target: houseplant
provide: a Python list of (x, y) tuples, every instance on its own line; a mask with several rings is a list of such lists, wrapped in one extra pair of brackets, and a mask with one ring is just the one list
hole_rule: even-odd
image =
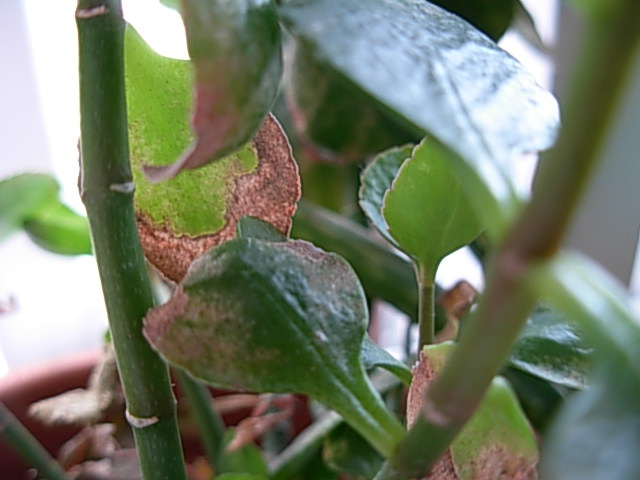
[[(184, 2), (182, 7), (195, 71), (194, 146), (169, 168), (162, 152), (184, 149), (190, 136), (183, 122), (165, 135), (176, 110), (184, 112), (185, 66), (151, 56), (132, 31), (126, 41), (118, 2), (80, 2), (78, 10), (82, 108), (82, 190), (110, 317), (110, 330), (143, 474), (147, 478), (184, 478), (184, 472), (166, 361), (210, 383), (255, 391), (304, 393), (337, 411), (353, 431), (340, 426), (336, 416), (321, 417), (314, 431), (328, 434), (324, 452), (343, 452), (342, 459), (365, 459), (354, 475), (384, 479), (423, 477), (444, 453), (433, 478), (482, 478), (483, 465), (495, 465), (515, 476), (534, 476), (531, 432), (515, 412), (506, 426), (493, 424), (492, 403), (514, 412), (511, 392), (500, 380), (483, 396), (506, 361), (541, 378), (537, 392), (548, 391), (549, 381), (571, 387), (585, 386), (578, 363), (564, 369), (558, 352), (569, 352), (569, 361), (585, 350), (582, 342), (566, 345), (553, 336), (550, 351), (534, 341), (532, 352), (523, 347), (530, 331), (543, 324), (575, 335), (575, 328), (558, 311), (575, 321), (593, 349), (591, 386), (571, 396), (545, 435), (540, 471), (543, 478), (634, 478), (640, 468), (632, 453), (637, 441), (637, 323), (619, 289), (590, 261), (562, 251), (558, 246), (600, 148), (638, 43), (640, 8), (635, 1), (577, 1), (590, 24), (588, 39), (576, 68), (575, 83), (564, 105), (564, 124), (555, 145), (541, 162), (531, 200), (523, 199), (514, 189), (508, 170), (514, 154), (548, 148), (555, 140), (557, 118), (554, 100), (535, 85), (517, 63), (466, 23), (423, 1), (315, 1), (265, 2)], [(308, 127), (300, 146), (316, 153), (325, 136), (333, 102), (315, 104), (304, 92), (306, 74), (326, 79), (326, 94), (345, 87), (385, 122), (396, 126), (399, 143), (415, 140), (415, 146), (388, 146), (362, 174), (359, 201), (373, 226), (393, 245), (406, 253), (416, 269), (419, 346), (427, 346), (413, 376), (411, 428), (407, 432), (364, 375), (364, 365), (383, 365), (405, 379), (407, 370), (383, 355), (365, 336), (367, 312), (363, 288), (353, 270), (337, 257), (286, 237), (287, 221), (298, 196), (295, 178), (280, 173), (293, 168), (271, 119), (250, 147), (242, 147), (254, 134), (276, 97), (280, 75), (280, 21), (297, 43), (291, 87), (296, 127)], [(486, 252), (487, 288), (463, 326), (457, 347), (434, 346), (434, 275), (441, 257), (481, 234)], [(351, 255), (368, 294), (386, 298), (391, 287), (376, 276), (373, 259), (386, 261), (382, 277), (405, 278), (407, 264), (369, 240), (358, 226), (301, 203), (298, 222)], [(153, 192), (176, 206), (186, 197), (188, 213), (208, 204), (187, 185), (188, 171), (213, 161), (223, 182), (222, 218), (237, 218), (237, 236), (212, 247), (214, 231), (198, 217), (187, 226), (154, 209)], [(271, 472), (225, 472), (220, 478), (294, 478), (315, 455), (319, 438), (309, 433), (273, 461)], [(138, 241), (137, 214), (148, 258), (176, 285), (168, 302), (155, 308)], [(340, 167), (322, 184), (344, 192), (350, 187), (349, 167)], [(250, 217), (255, 209), (284, 215), (276, 229)], [(353, 136), (327, 143), (331, 156), (343, 148), (353, 157)], [(135, 214), (127, 132), (127, 112), (138, 199)], [(179, 238), (195, 225), (205, 234), (204, 245)], [(235, 196), (233, 188), (253, 177), (248, 190), (263, 197)], [(502, 431), (515, 450), (487, 433)], [(213, 464), (225, 455), (214, 438)], [(455, 438), (482, 401), (479, 416)], [(372, 255), (359, 263), (357, 254), (367, 247)], [(406, 288), (388, 297), (401, 303)], [(351, 472), (333, 456), (331, 466)], [(126, 91), (123, 50), (128, 49)], [(619, 434), (602, 442), (600, 436), (613, 431)], [(342, 233), (322, 236), (321, 227)], [(359, 242), (349, 248), (345, 235)], [(554, 307), (536, 306), (543, 299)], [(178, 195), (169, 188), (179, 182)]]

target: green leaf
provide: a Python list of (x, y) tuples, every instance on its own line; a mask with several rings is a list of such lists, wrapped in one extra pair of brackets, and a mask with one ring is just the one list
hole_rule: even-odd
[(359, 204), (368, 218), (376, 228), (392, 245), (398, 246), (396, 241), (389, 233), (387, 224), (382, 213), (384, 195), (390, 188), (402, 164), (412, 156), (414, 145), (405, 145), (400, 147), (394, 147), (377, 155), (365, 169), (361, 176), (361, 186), (359, 192)]
[(346, 0), (339, 2), (328, 0), (289, 0), (280, 7), (281, 16), (293, 35), (314, 48), (315, 55), (418, 132), (430, 134), (456, 154), (456, 165), (466, 172), (462, 177), (467, 194), (475, 199), (474, 205), (489, 224), (493, 236), (500, 234), (518, 209), (520, 201), (512, 180), (512, 160), (524, 152), (533, 152), (547, 148), (554, 142), (558, 125), (558, 106), (554, 98), (540, 87), (518, 62), (466, 22), (426, 1)]
[(409, 367), (395, 358), (388, 352), (379, 346), (367, 335), (364, 339), (361, 355), (362, 363), (367, 370), (377, 367), (383, 368), (393, 374), (405, 384), (409, 386), (412, 376), (411, 371)]
[(0, 240), (4, 239), (13, 232), (22, 228), (25, 221), (43, 209), (48, 208), (51, 202), (57, 202), (59, 187), (55, 179), (49, 175), (32, 173), (27, 173), (14, 176), (0, 181)]
[(256, 475), (244, 473), (225, 473), (214, 477), (218, 480), (268, 480), (269, 477), (267, 476)]
[(509, 360), (509, 364), (521, 370), (554, 383), (573, 388), (585, 388), (588, 384), (588, 377), (591, 363), (592, 349), (586, 345), (580, 333), (573, 322), (548, 305), (540, 305), (530, 316), (527, 323), (515, 344)]
[(505, 32), (510, 25), (514, 14), (515, 0), (477, 0), (473, 1), (463, 0), (431, 0), (432, 3), (442, 7), (449, 11), (458, 15), (473, 25), (488, 36), (494, 40), (499, 39)]
[(168, 303), (150, 311), (145, 320), (145, 333), (151, 344), (170, 362), (183, 368), (197, 378), (214, 385), (260, 392), (296, 392), (308, 395), (338, 412), (382, 453), (388, 455), (405, 430), (385, 407), (366, 377), (360, 358), (368, 315), (364, 293), (353, 270), (338, 256), (326, 253), (304, 241), (268, 242), (256, 239), (237, 238), (212, 249), (196, 261)]
[(66, 206), (56, 201), (50, 203), (24, 222), (24, 229), (30, 238), (43, 249), (60, 254), (73, 255), (92, 254), (92, 247), (87, 218), (78, 214)]
[(371, 98), (349, 84), (327, 63), (318, 60), (304, 42), (300, 42), (295, 45), (290, 68), (286, 77), (287, 99), (295, 121), (296, 132), (303, 146), (310, 148), (317, 156), (335, 161), (358, 161), (385, 149), (417, 138), (380, 108)]
[(640, 446), (640, 410), (637, 405), (640, 394), (640, 379), (614, 356), (604, 361), (593, 378), (589, 388), (570, 397), (557, 416), (555, 422), (545, 437), (540, 470), (542, 478), (553, 480), (595, 480), (599, 479), (620, 480), (640, 478), (640, 459), (637, 453)]
[(126, 33), (126, 59), (127, 101), (130, 130), (130, 144), (135, 186), (135, 205), (142, 243), (148, 260), (170, 280), (179, 281), (195, 257), (212, 246), (235, 236), (237, 218), (244, 216), (254, 216), (270, 222), (283, 232), (288, 231), (300, 190), (296, 165), (286, 138), (276, 120), (269, 116), (253, 141), (231, 155), (200, 169), (183, 172), (180, 176), (159, 184), (152, 184), (142, 173), (141, 166), (146, 163), (161, 164), (173, 161), (189, 145), (193, 136), (187, 124), (191, 102), (191, 67), (189, 62), (166, 58), (153, 51), (131, 27)]
[(346, 424), (342, 424), (332, 431), (325, 440), (323, 446), (323, 459), (330, 468), (344, 475), (348, 475), (352, 479), (366, 479), (373, 478), (382, 465), (383, 459), (359, 434)]
[(640, 462), (636, 453), (640, 445), (640, 412), (637, 400), (640, 396), (640, 321), (634, 313), (624, 288), (604, 269), (581, 255), (564, 253), (557, 256), (555, 260), (539, 267), (532, 277), (533, 285), (541, 295), (547, 298), (565, 314), (577, 320), (593, 348), (594, 373), (589, 387), (571, 397), (560, 413), (550, 432), (545, 446), (541, 469), (546, 478), (567, 480), (604, 478), (617, 480), (640, 477)]
[(476, 219), (471, 205), (461, 187), (456, 175), (451, 166), (451, 156), (446, 148), (431, 140), (424, 140), (413, 152), (412, 157), (402, 164), (390, 190), (384, 195), (382, 212), (388, 226), (390, 235), (396, 240), (397, 245), (415, 261), (426, 273), (433, 282), (437, 267), (445, 256), (469, 243), (481, 233), (482, 226)]
[[(225, 450), (224, 455), (220, 455), (220, 462), (218, 466), (218, 473), (239, 475), (238, 480), (243, 480), (247, 475), (247, 480), (251, 480), (263, 478), (268, 478), (268, 468), (262, 452), (259, 447), (254, 444), (247, 444), (238, 449), (230, 452)], [(225, 433), (223, 442), (226, 446), (231, 442), (235, 434), (234, 429), (228, 429)], [(235, 477), (231, 476), (230, 479)]]
[(286, 241), (287, 237), (283, 234), (271, 224), (255, 217), (244, 216), (239, 219), (237, 225), (237, 232), (239, 237), (248, 238), (253, 238), (261, 240), (275, 242)]
[(224, 157), (237, 150), (252, 139), (275, 100), (281, 79), (282, 70), (280, 28), (274, 2), (261, 0), (184, 0), (180, 8), (186, 30), (188, 50), (195, 69), (195, 102), (192, 120), (193, 129), (196, 135), (196, 143), (172, 165), (145, 165), (145, 174), (155, 181), (171, 178), (184, 169), (194, 169)]

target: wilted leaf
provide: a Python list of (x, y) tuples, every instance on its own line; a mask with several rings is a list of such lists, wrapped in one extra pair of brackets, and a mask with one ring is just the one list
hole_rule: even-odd
[[(452, 443), (447, 454), (434, 466), (446, 473), (446, 478), (469, 480), (494, 480), (499, 478), (520, 479), (536, 479), (537, 448), (534, 434), (519, 406), (514, 394), (506, 381), (500, 377), (496, 377), (475, 413)], [(409, 393), (407, 411), (408, 424), (412, 425), (416, 417), (421, 414), (424, 392), (439, 373), (454, 345), (450, 342), (424, 347), (420, 360), (414, 372), (414, 378)], [(435, 474), (428, 478), (439, 479)]]
[(437, 267), (445, 256), (471, 242), (482, 231), (482, 224), (477, 221), (471, 204), (462, 190), (460, 183), (451, 165), (452, 160), (449, 151), (436, 142), (426, 139), (414, 149), (411, 157), (402, 164), (390, 189), (384, 194), (382, 214), (388, 226), (390, 235), (396, 240), (396, 244), (416, 262), (427, 274), (433, 282)]
[(180, 280), (193, 260), (209, 248), (234, 237), (237, 219), (243, 216), (254, 216), (270, 222), (283, 232), (288, 232), (295, 205), (300, 195), (300, 187), (296, 164), (286, 137), (274, 117), (268, 116), (253, 141), (233, 154), (201, 169), (185, 172), (169, 181), (154, 185), (143, 176), (139, 168), (143, 162), (164, 162), (173, 158), (190, 143), (191, 137), (187, 122), (190, 99), (189, 95), (190, 75), (188, 62), (162, 57), (149, 48), (134, 30), (128, 28), (126, 40), (128, 95), (133, 172), (136, 185), (135, 202), (138, 224), (145, 255), (167, 278), (176, 281)]
[(394, 147), (379, 154), (372, 160), (363, 172), (361, 178), (361, 185), (359, 193), (359, 203), (362, 209), (374, 226), (389, 242), (397, 247), (397, 242), (389, 233), (387, 224), (382, 214), (383, 200), (386, 193), (390, 188), (402, 164), (412, 156), (414, 145), (410, 144), (399, 147)]
[(551, 382), (574, 388), (585, 388), (588, 384), (588, 377), (591, 363), (592, 349), (587, 346), (575, 324), (548, 305), (541, 305), (530, 316), (527, 323), (515, 344), (509, 360), (509, 364), (521, 370)]
[(195, 69), (195, 105), (191, 122), (197, 141), (180, 159), (171, 165), (159, 166), (154, 158), (153, 165), (145, 165), (144, 170), (149, 178), (156, 181), (172, 178), (184, 169), (194, 169), (221, 158), (235, 151), (251, 140), (276, 98), (282, 72), (280, 29), (274, 3), (262, 0), (184, 0), (180, 9), (185, 24), (189, 53)]
[(554, 98), (538, 86), (518, 62), (466, 22), (426, 1), (345, 0), (338, 2), (330, 0), (290, 0), (280, 7), (281, 15), (294, 36), (313, 47), (315, 55), (420, 133), (429, 133), (456, 154), (455, 162), (458, 167), (465, 165), (464, 188), (475, 199), (477, 210), (490, 225), (493, 234), (499, 234), (519, 206), (519, 198), (513, 183), (511, 162), (523, 152), (533, 152), (547, 148), (554, 142), (558, 123), (558, 107)]
[(237, 238), (212, 249), (196, 261), (168, 303), (150, 311), (145, 320), (145, 334), (153, 346), (170, 362), (182, 367), (194, 376), (214, 385), (252, 391), (282, 393), (294, 392), (306, 394), (336, 410), (381, 451), (387, 453), (403, 433), (402, 427), (386, 409), (366, 378), (360, 355), (367, 322), (367, 309), (363, 291), (352, 269), (338, 256), (326, 253), (304, 241), (269, 242), (251, 238)]

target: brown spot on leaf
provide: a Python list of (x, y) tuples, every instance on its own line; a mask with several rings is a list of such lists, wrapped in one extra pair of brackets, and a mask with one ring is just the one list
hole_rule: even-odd
[(144, 335), (152, 345), (156, 345), (161, 341), (174, 318), (178, 317), (184, 313), (188, 305), (189, 299), (188, 295), (183, 292), (182, 287), (178, 286), (173, 293), (169, 301), (164, 304), (150, 310), (144, 319)]
[(138, 230), (146, 257), (166, 278), (178, 283), (184, 276), (193, 260), (211, 248), (235, 237), (237, 220), (243, 216), (251, 216), (259, 218), (270, 223), (287, 235), (291, 227), (291, 220), (301, 193), (298, 169), (285, 134), (277, 121), (272, 115), (267, 115), (252, 143), (258, 154), (258, 166), (253, 172), (236, 178), (228, 200), (225, 226), (216, 233), (197, 237), (175, 236), (169, 228), (155, 228), (142, 216), (138, 214)]

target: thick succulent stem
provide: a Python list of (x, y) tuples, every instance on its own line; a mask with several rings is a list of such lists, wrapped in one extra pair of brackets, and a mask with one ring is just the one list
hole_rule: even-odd
[(79, 39), (82, 179), (81, 193), (87, 212), (109, 320), (110, 331), (127, 405), (128, 419), (133, 429), (142, 472), (145, 479), (179, 480), (186, 477), (176, 417), (175, 399), (171, 389), (167, 366), (150, 347), (142, 335), (142, 320), (147, 310), (153, 306), (153, 297), (138, 237), (133, 205), (133, 185), (129, 162), (123, 61), (124, 25), (119, 0), (80, 0), (76, 12)]

